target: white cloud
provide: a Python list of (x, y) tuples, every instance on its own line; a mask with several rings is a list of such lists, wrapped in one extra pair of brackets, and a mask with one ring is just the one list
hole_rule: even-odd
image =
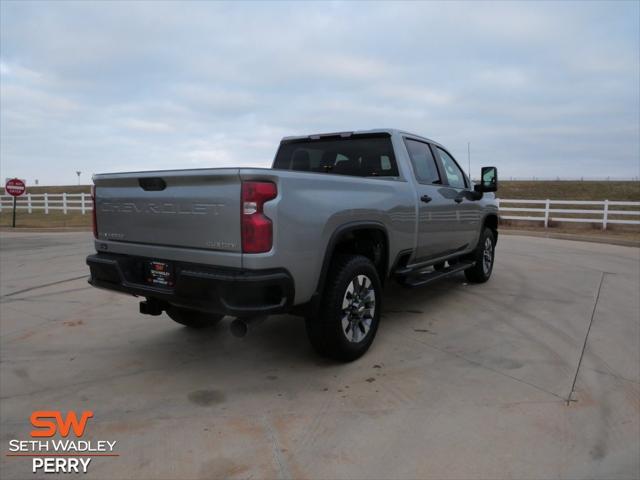
[(384, 98), (396, 100), (405, 104), (420, 104), (426, 106), (445, 106), (449, 105), (455, 101), (455, 96), (448, 92), (442, 90), (432, 89), (426, 86), (419, 86), (393, 83), (388, 85), (382, 84), (375, 87), (371, 90), (371, 93)]
[(10, 64), (0, 60), (0, 75), (5, 77), (5, 81), (23, 81), (29, 83), (36, 82), (43, 79), (43, 74), (16, 64)]
[(522, 70), (511, 67), (495, 67), (489, 69), (481, 70), (476, 74), (477, 81), (499, 88), (518, 88), (527, 86), (530, 84), (528, 76)]
[(2, 98), (2, 114), (8, 111), (23, 112), (30, 112), (35, 115), (60, 116), (69, 115), (76, 112), (82, 108), (78, 102), (60, 95), (43, 90), (17, 84), (4, 84), (0, 87), (0, 91)]
[(183, 84), (175, 87), (172, 92), (175, 97), (179, 98), (191, 108), (198, 110), (207, 109), (214, 112), (224, 111), (225, 112), (233, 111), (240, 112), (246, 112), (258, 107), (259, 101), (257, 97), (249, 91), (239, 90), (231, 88), (222, 88), (214, 86), (204, 86), (189, 84)]
[(126, 128), (137, 131), (151, 133), (166, 133), (173, 132), (174, 128), (170, 125), (166, 123), (161, 122), (144, 120), (140, 119), (131, 118), (123, 120), (123, 126)]

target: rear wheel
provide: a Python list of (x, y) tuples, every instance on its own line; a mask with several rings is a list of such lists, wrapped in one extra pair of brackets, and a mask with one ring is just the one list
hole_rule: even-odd
[(475, 262), (474, 266), (465, 270), (465, 276), (470, 282), (479, 283), (485, 283), (490, 277), (492, 272), (495, 256), (495, 235), (491, 229), (485, 228), (482, 233), (475, 251), (472, 254), (472, 258)]
[(223, 317), (223, 315), (213, 314), (173, 306), (169, 306), (166, 310), (166, 312), (170, 318), (176, 322), (191, 328), (200, 329), (210, 327), (216, 325)]
[(319, 354), (341, 361), (352, 361), (362, 356), (369, 348), (376, 334), (380, 316), (381, 296), (381, 286), (376, 269), (368, 258), (358, 255), (339, 255), (332, 263), (324, 290), (322, 305), (319, 314), (306, 318), (306, 324), (308, 336), (312, 345)]

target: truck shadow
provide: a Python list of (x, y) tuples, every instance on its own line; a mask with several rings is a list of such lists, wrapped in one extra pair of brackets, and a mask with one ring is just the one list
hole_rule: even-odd
[[(173, 360), (187, 368), (190, 363), (208, 363), (215, 368), (233, 368), (237, 373), (242, 364), (252, 368), (259, 364), (276, 368), (307, 365), (331, 367), (339, 367), (343, 364), (319, 357), (308, 343), (304, 318), (288, 315), (271, 316), (266, 321), (252, 329), (245, 338), (236, 338), (228, 331), (232, 318), (227, 316), (216, 326), (201, 330), (194, 330), (179, 326), (164, 315), (154, 320), (165, 322), (167, 327), (153, 333), (144, 340), (147, 362), (152, 361), (157, 353), (157, 360), (162, 363), (168, 349), (172, 352)], [(461, 275), (445, 279), (426, 288), (408, 289), (391, 282), (385, 287), (383, 301), (381, 324), (372, 349), (384, 348), (385, 343), (391, 340), (384, 335), (390, 330), (414, 334), (424, 333), (415, 329), (416, 319), (425, 320), (433, 308), (443, 309), (465, 278)]]

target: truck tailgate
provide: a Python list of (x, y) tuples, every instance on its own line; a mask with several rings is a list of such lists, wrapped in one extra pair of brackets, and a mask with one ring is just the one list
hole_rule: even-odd
[(240, 209), (241, 183), (238, 169), (201, 169), (113, 174), (103, 174), (94, 176), (98, 239), (118, 242), (201, 249), (241, 253), (241, 238)]

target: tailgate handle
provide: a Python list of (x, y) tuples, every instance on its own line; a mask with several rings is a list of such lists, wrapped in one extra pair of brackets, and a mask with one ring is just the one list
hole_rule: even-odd
[(141, 188), (146, 191), (163, 191), (166, 187), (166, 182), (161, 178), (154, 177), (156, 178), (139, 178), (138, 181)]

